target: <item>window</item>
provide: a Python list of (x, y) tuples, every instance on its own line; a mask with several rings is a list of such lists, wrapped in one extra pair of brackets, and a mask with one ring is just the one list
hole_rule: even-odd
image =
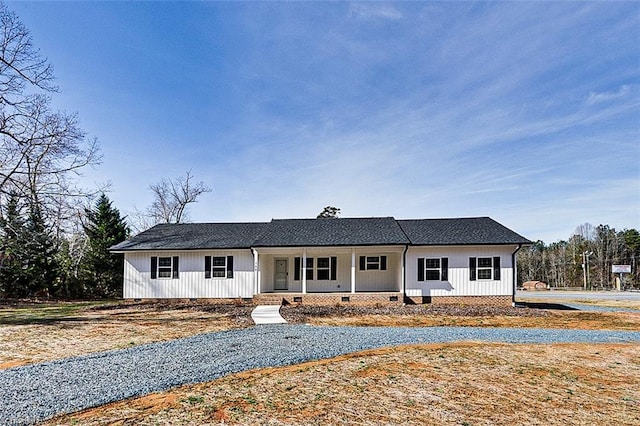
[(168, 257), (157, 257), (153, 256), (151, 259), (151, 265), (150, 269), (151, 275), (151, 279), (161, 278), (166, 279), (177, 279), (179, 276), (179, 260), (178, 256)]
[(330, 259), (328, 258), (318, 258), (317, 261), (317, 279), (320, 280), (329, 280), (330, 274)]
[(221, 257), (214, 256), (212, 259), (212, 278), (226, 278), (226, 257)]
[(205, 256), (205, 279), (216, 278), (221, 279), (228, 278), (233, 278), (233, 256)]
[(418, 258), (418, 281), (448, 281), (448, 258)]
[(477, 258), (477, 279), (485, 279), (489, 280), (492, 279), (492, 258)]
[(387, 270), (387, 256), (360, 256), (360, 270)]
[(436, 258), (435, 259), (429, 258), (425, 258), (425, 280), (440, 280), (440, 259)]
[(471, 257), (469, 259), (470, 279), (471, 281), (480, 280), (500, 280), (500, 257)]
[[(314, 270), (315, 272), (315, 276), (317, 280), (337, 280), (337, 257), (334, 256), (330, 257), (317, 258), (314, 263), (314, 258), (306, 258), (307, 264), (305, 269), (306, 271), (306, 280), (314, 280)], [(301, 276), (302, 264), (300, 257), (294, 257), (294, 280), (299, 281)], [(315, 262), (315, 268), (313, 267)]]

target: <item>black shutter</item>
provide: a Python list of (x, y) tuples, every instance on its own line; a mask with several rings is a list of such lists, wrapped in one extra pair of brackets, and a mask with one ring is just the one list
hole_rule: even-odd
[(333, 256), (335, 257), (331, 257), (330, 274), (330, 280), (336, 280), (337, 278), (337, 257)]
[(157, 277), (157, 257), (151, 257), (151, 267), (150, 265), (151, 271), (150, 269), (151, 275), (151, 279), (156, 279)]
[(227, 278), (233, 278), (233, 256), (227, 256), (227, 266), (226, 264), (227, 272)]
[(209, 279), (211, 278), (211, 274), (212, 264), (211, 266), (212, 261), (212, 257), (210, 256), (205, 256), (205, 279)]
[(314, 280), (314, 268), (313, 270), (314, 262), (314, 258), (308, 258), (310, 257), (306, 258), (306, 266), (305, 264), (306, 278), (308, 280)]
[(493, 260), (493, 279), (496, 280), (500, 280), (500, 270), (501, 272), (500, 263), (500, 257), (494, 257)]
[(382, 270), (386, 270), (387, 268), (387, 256), (380, 256), (380, 269)]
[(178, 256), (174, 256), (173, 259), (173, 279), (178, 279), (179, 277), (179, 258)]
[(470, 257), (469, 260), (469, 269), (470, 281), (475, 281), (476, 279), (476, 258), (474, 257)]
[(448, 281), (448, 258), (444, 257), (446, 258), (441, 258), (441, 281)]
[(359, 263), (359, 268), (361, 271), (366, 269), (366, 257), (364, 256), (360, 256)]
[(301, 277), (300, 273), (301, 269), (301, 258), (299, 257), (295, 257), (294, 260), (294, 280), (296, 281), (300, 281), (300, 277)]
[(418, 276), (418, 281), (424, 281), (425, 277), (425, 259), (423, 258), (418, 258), (418, 271), (417, 278)]

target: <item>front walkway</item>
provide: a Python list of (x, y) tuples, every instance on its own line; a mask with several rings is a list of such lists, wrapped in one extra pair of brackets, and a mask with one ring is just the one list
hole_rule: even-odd
[(251, 314), (253, 320), (256, 325), (269, 324), (282, 324), (288, 322), (279, 314), (280, 306), (278, 305), (261, 305), (255, 307)]

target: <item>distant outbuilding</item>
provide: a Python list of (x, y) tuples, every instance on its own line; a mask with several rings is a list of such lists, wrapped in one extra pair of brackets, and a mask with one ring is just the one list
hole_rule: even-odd
[(528, 281), (524, 283), (523, 282), (522, 288), (523, 290), (532, 291), (540, 291), (547, 290), (548, 288), (547, 284), (541, 281)]

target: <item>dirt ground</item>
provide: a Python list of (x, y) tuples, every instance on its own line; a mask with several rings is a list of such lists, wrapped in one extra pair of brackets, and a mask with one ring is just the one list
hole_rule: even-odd
[(177, 424), (290, 425), (373, 425), (386, 424), (419, 425), (505, 425), (520, 424), (543, 425), (640, 425), (640, 347), (632, 344), (576, 344), (534, 345), (458, 343), (454, 344), (418, 345), (370, 351), (287, 367), (258, 370), (232, 375), (209, 383), (190, 385), (57, 418), (44, 423), (48, 425), (173, 425)]
[[(253, 324), (250, 318), (251, 305), (214, 305), (200, 302), (182, 303), (157, 302), (133, 303), (116, 302), (74, 303), (44, 303), (0, 302), (0, 369), (32, 363), (190, 336), (196, 334), (249, 326)], [(281, 309), (283, 317), (293, 323), (309, 323), (319, 325), (394, 326), (445, 326), (529, 327), (640, 330), (640, 313), (609, 313), (520, 308), (441, 306), (422, 305), (401, 307), (343, 307), (286, 306)]]

